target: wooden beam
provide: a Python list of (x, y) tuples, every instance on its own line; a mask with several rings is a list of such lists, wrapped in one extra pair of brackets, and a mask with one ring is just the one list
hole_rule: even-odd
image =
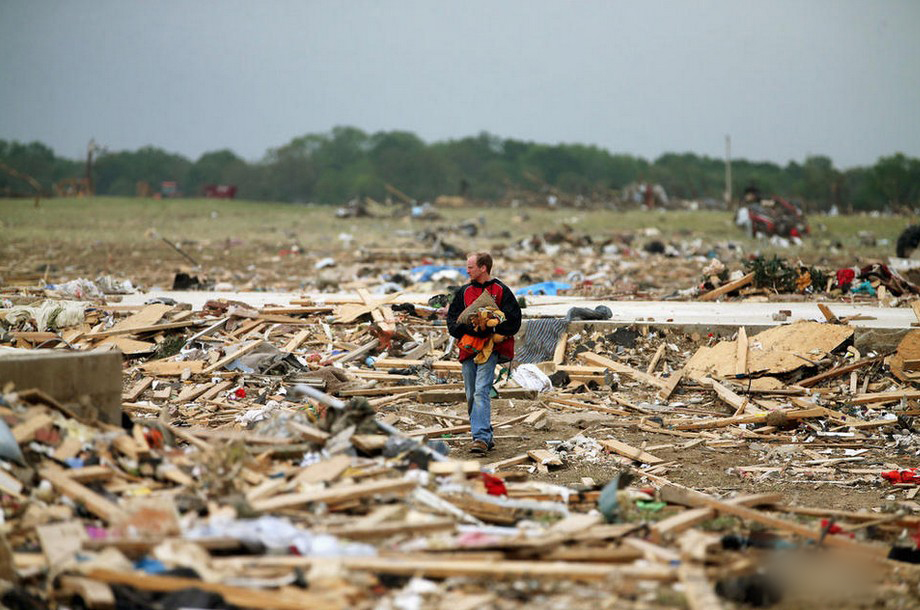
[(82, 335), (84, 339), (92, 339), (118, 335), (131, 334), (138, 334), (183, 328), (205, 324), (207, 321), (199, 321), (194, 320), (190, 321), (186, 321), (133, 328), (117, 329), (111, 329)]
[(624, 374), (644, 383), (663, 389), (668, 388), (668, 383), (665, 381), (626, 365), (591, 352), (583, 352), (577, 356), (581, 360), (589, 364), (609, 369), (612, 371)]
[(720, 287), (703, 294), (699, 299), (701, 301), (713, 301), (724, 295), (748, 285), (752, 283), (754, 278), (754, 272), (751, 272), (739, 279), (725, 284)]
[(210, 374), (214, 372), (237, 359), (238, 358), (255, 350), (255, 349), (264, 342), (260, 340), (253, 340), (251, 343), (235, 351), (202, 370), (202, 374)]
[(73, 500), (83, 504), (91, 513), (110, 523), (127, 519), (127, 513), (118, 506), (107, 499), (87, 488), (78, 482), (68, 477), (65, 471), (48, 468), (40, 469), (40, 476), (48, 481), (60, 492)]
[[(650, 537), (653, 542), (660, 544), (670, 537), (716, 517), (716, 513), (714, 509), (706, 507), (687, 509), (653, 524), (650, 528)], [(727, 502), (744, 506), (772, 505), (782, 500), (782, 494), (774, 493), (744, 495), (728, 500)]]
[(834, 368), (817, 375), (802, 380), (794, 385), (803, 387), (811, 387), (823, 381), (834, 378), (859, 369), (871, 364), (881, 361), (882, 356), (863, 359), (851, 364)]
[(652, 465), (657, 465), (666, 461), (647, 452), (614, 439), (599, 439), (598, 443), (608, 450), (633, 460)]
[(251, 503), (253, 508), (256, 512), (265, 512), (309, 504), (318, 502), (333, 503), (354, 499), (358, 499), (384, 493), (403, 494), (413, 490), (417, 486), (417, 482), (401, 479), (389, 479), (386, 480), (339, 486), (317, 491), (281, 495)]
[(120, 571), (104, 568), (93, 568), (86, 576), (90, 579), (108, 584), (120, 584), (143, 590), (164, 592), (195, 588), (220, 594), (228, 602), (239, 606), (257, 608), (270, 608), (282, 610), (301, 610), (305, 608), (320, 610), (337, 610), (347, 605), (347, 601), (339, 594), (320, 594), (291, 587), (277, 589), (265, 590), (214, 583), (195, 579), (171, 576), (155, 575), (144, 572)]
[(741, 375), (746, 375), (748, 371), (748, 354), (749, 344), (745, 326), (739, 327), (736, 346), (736, 360), (735, 373)]

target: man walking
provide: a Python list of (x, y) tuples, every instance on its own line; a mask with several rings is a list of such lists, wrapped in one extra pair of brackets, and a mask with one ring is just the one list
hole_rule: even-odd
[(521, 310), (512, 290), (499, 280), (490, 276), (493, 262), (490, 254), (483, 252), (470, 255), (467, 260), (467, 270), (470, 282), (459, 288), (451, 301), (447, 315), (447, 324), (450, 335), (458, 339), (459, 357), (461, 361), (473, 441), (470, 447), (471, 453), (484, 454), (494, 447), (491, 420), (491, 402), (490, 397), (495, 367), (498, 363), (511, 361), (514, 356), (514, 337), (521, 325)]

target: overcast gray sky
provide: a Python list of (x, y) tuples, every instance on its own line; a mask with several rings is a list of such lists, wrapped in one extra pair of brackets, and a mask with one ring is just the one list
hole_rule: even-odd
[(734, 156), (782, 163), (816, 153), (830, 156), (838, 167), (873, 164), (879, 156), (900, 152), (920, 157), (920, 0), (791, 0), (631, 1), (466, 0), (462, 2), (361, 0), (309, 1), (0, 0), (0, 139), (40, 140), (66, 157), (81, 157), (91, 136), (111, 150), (131, 150), (150, 144), (194, 159), (204, 152), (228, 147), (250, 161), (302, 134), (325, 132), (340, 124), (368, 130), (409, 130), (429, 142), (489, 132), (499, 136), (549, 143), (584, 143), (652, 159), (667, 151), (722, 156), (725, 134), (732, 134)]

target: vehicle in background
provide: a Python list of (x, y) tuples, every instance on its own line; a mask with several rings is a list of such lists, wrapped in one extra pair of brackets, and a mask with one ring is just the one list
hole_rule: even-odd
[(737, 225), (743, 227), (750, 237), (761, 236), (771, 236), (775, 235), (786, 238), (800, 239), (809, 234), (810, 230), (806, 220), (804, 212), (798, 203), (774, 196), (763, 198), (755, 188), (747, 187), (742, 204), (736, 215), (735, 221)]
[(230, 199), (234, 199), (238, 188), (234, 185), (221, 185), (209, 184), (204, 187), (204, 196), (207, 198)]

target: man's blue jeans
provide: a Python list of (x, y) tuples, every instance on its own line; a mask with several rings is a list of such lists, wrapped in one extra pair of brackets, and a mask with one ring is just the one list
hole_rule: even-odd
[(484, 364), (475, 364), (473, 356), (462, 362), (462, 372), (464, 380), (472, 435), (473, 440), (480, 440), (484, 442), (491, 448), (493, 444), (493, 434), (491, 422), (491, 405), (490, 394), (494, 377), (494, 373), (497, 362), (497, 355), (494, 351)]

